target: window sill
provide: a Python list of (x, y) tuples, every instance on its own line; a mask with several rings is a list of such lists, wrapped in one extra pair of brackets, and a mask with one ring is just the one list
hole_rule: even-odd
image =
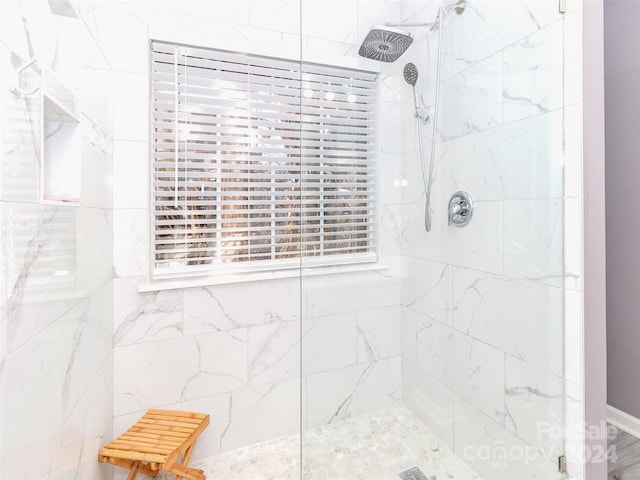
[(308, 267), (300, 269), (293, 269), (274, 271), (266, 271), (251, 273), (241, 273), (221, 275), (184, 279), (176, 279), (160, 281), (154, 281), (138, 286), (138, 292), (153, 292), (177, 289), (201, 287), (273, 280), (327, 275), (360, 272), (384, 270), (388, 268), (388, 265), (377, 263), (369, 263), (367, 264), (357, 264), (326, 267)]

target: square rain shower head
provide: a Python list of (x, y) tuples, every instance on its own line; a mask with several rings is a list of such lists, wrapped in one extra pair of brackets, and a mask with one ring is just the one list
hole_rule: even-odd
[(413, 41), (411, 35), (403, 31), (384, 26), (378, 26), (371, 29), (363, 41), (358, 53), (363, 57), (388, 63), (396, 61), (409, 47)]

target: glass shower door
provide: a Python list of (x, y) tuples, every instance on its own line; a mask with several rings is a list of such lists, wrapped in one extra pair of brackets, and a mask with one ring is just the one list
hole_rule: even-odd
[[(302, 173), (303, 251), (301, 280), (302, 478), (411, 478), (412, 474), (492, 479), (562, 478), (557, 459), (565, 454), (565, 411), (567, 407), (565, 364), (565, 296), (577, 286), (570, 259), (565, 259), (565, 166), (570, 154), (566, 131), (575, 111), (565, 90), (565, 39), (579, 20), (577, 9), (561, 15), (555, 1), (473, 1), (453, 3), (364, 1), (333, 2), (302, 0), (302, 124)], [(393, 63), (366, 53), (369, 46), (387, 54), (408, 34), (411, 40)], [(425, 229), (426, 191), (430, 190), (431, 232)], [(331, 79), (313, 77), (319, 71), (332, 73)], [(464, 194), (466, 205), (450, 201)], [(473, 214), (457, 209), (473, 205)]]

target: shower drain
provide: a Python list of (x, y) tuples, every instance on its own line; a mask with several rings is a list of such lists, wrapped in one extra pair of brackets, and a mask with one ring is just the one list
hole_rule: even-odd
[[(403, 471), (399, 475), (402, 480), (430, 480), (418, 467), (413, 467), (413, 468)], [(436, 477), (432, 477), (433, 480)]]

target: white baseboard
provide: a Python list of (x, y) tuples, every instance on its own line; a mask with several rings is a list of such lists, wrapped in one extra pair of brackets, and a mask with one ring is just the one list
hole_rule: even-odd
[(609, 423), (634, 436), (640, 438), (640, 419), (626, 413), (607, 404), (607, 418)]

